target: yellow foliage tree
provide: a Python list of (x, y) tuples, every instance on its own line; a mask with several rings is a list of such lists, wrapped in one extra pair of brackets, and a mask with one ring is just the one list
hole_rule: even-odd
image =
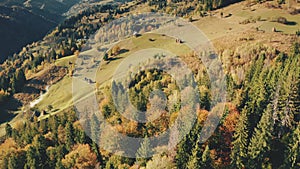
[(73, 151), (66, 155), (64, 159), (62, 159), (62, 164), (67, 168), (72, 168), (89, 169), (93, 169), (100, 164), (99, 163), (97, 160), (97, 157), (95, 153), (91, 150), (91, 147), (87, 144), (80, 144), (75, 146), (74, 145)]

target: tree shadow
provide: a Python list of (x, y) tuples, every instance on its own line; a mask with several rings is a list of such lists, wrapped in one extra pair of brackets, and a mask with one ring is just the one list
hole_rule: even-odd
[(45, 83), (40, 80), (36, 79), (31, 79), (30, 82), (29, 80), (27, 84), (31, 84), (44, 85)]
[(122, 54), (129, 52), (129, 50), (127, 49), (122, 49), (119, 51), (119, 55)]
[(156, 41), (156, 39), (150, 38), (149, 37), (149, 41), (152, 42)]
[(225, 16), (224, 17), (224, 18), (228, 18), (232, 16), (232, 14), (230, 13)]
[(194, 19), (194, 17), (191, 21), (191, 22), (195, 22), (201, 20), (198, 18)]
[(293, 26), (297, 25), (297, 22), (292, 21), (288, 21), (284, 24), (286, 25)]
[(121, 57), (112, 57), (108, 58), (108, 60), (109, 62), (121, 59)]
[(25, 86), (23, 90), (23, 93), (34, 94), (39, 94), (40, 92), (40, 90), (32, 86)]
[(0, 112), (1, 116), (0, 121), (0, 123), (7, 122), (13, 119), (16, 115), (16, 114), (10, 112), (17, 111), (18, 111), (18, 108), (22, 106), (21, 102), (17, 100), (14, 98), (10, 97), (9, 99), (2, 103), (0, 103), (0, 108), (1, 106)]

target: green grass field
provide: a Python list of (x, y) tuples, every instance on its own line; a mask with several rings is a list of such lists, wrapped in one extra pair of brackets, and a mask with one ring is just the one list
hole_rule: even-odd
[(56, 84), (52, 85), (42, 101), (37, 104), (36, 107), (41, 110), (47, 110), (47, 109), (49, 105), (53, 106), (53, 111), (59, 111), (69, 107), (71, 104), (72, 106), (72, 80), (70, 77), (66, 76), (66, 77)]
[(70, 55), (72, 56), (65, 57), (60, 59), (55, 62), (55, 65), (58, 66), (68, 66), (69, 64), (69, 62), (75, 63), (76, 61), (76, 56), (74, 55)]
[[(257, 28), (266, 32), (272, 32), (272, 28), (275, 28), (280, 32), (287, 34), (295, 34), (297, 30), (300, 30), (300, 18), (299, 14), (295, 15), (289, 14), (286, 10), (270, 8), (263, 7), (262, 4), (255, 5), (250, 8), (245, 6), (246, 1), (240, 3), (234, 4), (224, 8), (212, 12), (212, 16), (209, 16), (202, 18), (195, 16), (198, 19), (194, 23), (198, 28), (206, 34), (206, 36), (212, 40), (224, 37), (225, 36), (229, 36), (234, 35), (238, 33), (244, 32), (251, 29), (254, 30)], [(283, 24), (275, 22), (271, 22), (272, 18), (282, 17), (286, 18), (289, 23), (287, 24)], [(256, 18), (261, 17), (261, 21), (255, 23), (241, 24), (239, 23), (250, 18)], [(232, 15), (228, 17), (221, 18), (220, 13), (224, 13), (224, 17), (230, 14)]]
[[(288, 13), (285, 11), (278, 9), (270, 9), (262, 8), (258, 8), (254, 11), (247, 10), (245, 11), (240, 11), (235, 14), (238, 16), (242, 16), (240, 17), (248, 18), (253, 17), (253, 18), (257, 17), (261, 17), (262, 21), (261, 20), (261, 25), (258, 27), (262, 30), (268, 31), (268, 32), (272, 31), (272, 28), (275, 27), (278, 31), (289, 34), (295, 34), (296, 31), (300, 29), (300, 19), (299, 15), (292, 15)], [(286, 18), (289, 23), (290, 21), (290, 24), (283, 24), (275, 22), (271, 22), (272, 18), (276, 18), (278, 17), (282, 17)]]
[[(109, 62), (103, 62), (98, 69), (96, 76), (96, 80), (101, 86), (109, 84), (110, 81), (116, 69), (121, 62), (128, 56), (139, 50), (150, 48), (157, 48), (169, 51), (179, 56), (186, 54), (192, 50), (185, 45), (176, 43), (175, 39), (165, 36), (158, 34), (148, 33), (136, 38), (133, 37), (120, 42), (117, 45), (122, 49), (127, 51), (118, 55), (114, 57), (120, 58)], [(72, 77), (66, 76), (59, 82), (55, 84), (50, 87), (48, 93), (45, 95), (43, 100), (36, 105), (36, 108), (43, 110), (47, 110), (50, 104), (53, 108), (50, 114), (54, 114), (62, 111), (72, 106), (74, 97), (77, 102), (88, 96), (87, 93), (83, 93), (77, 92), (75, 97), (72, 94)], [(58, 66), (68, 66), (69, 62), (75, 63), (77, 58), (73, 55), (68, 57), (62, 58), (56, 61), (55, 64)], [(46, 116), (40, 118), (46, 118)], [(148, 40), (152, 39), (153, 41)]]

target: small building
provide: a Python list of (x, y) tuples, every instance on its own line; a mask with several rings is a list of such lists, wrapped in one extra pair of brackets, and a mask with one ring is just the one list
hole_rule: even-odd
[(138, 37), (142, 35), (140, 34), (139, 33), (135, 31), (133, 34), (134, 37)]
[(176, 40), (176, 43), (180, 43), (179, 44), (184, 42), (180, 39), (178, 37)]

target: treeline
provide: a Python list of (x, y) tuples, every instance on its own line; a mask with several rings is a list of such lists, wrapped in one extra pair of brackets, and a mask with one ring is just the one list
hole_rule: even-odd
[(204, 12), (210, 11), (215, 9), (229, 5), (238, 2), (242, 1), (240, 0), (226, 0), (228, 1), (222, 0), (191, 0), (187, 1), (181, 0), (147, 0), (148, 5), (155, 8), (153, 9), (156, 10), (163, 10), (169, 14), (173, 14), (177, 16), (184, 16), (192, 14), (199, 14), (202, 16), (204, 15), (203, 11)]

